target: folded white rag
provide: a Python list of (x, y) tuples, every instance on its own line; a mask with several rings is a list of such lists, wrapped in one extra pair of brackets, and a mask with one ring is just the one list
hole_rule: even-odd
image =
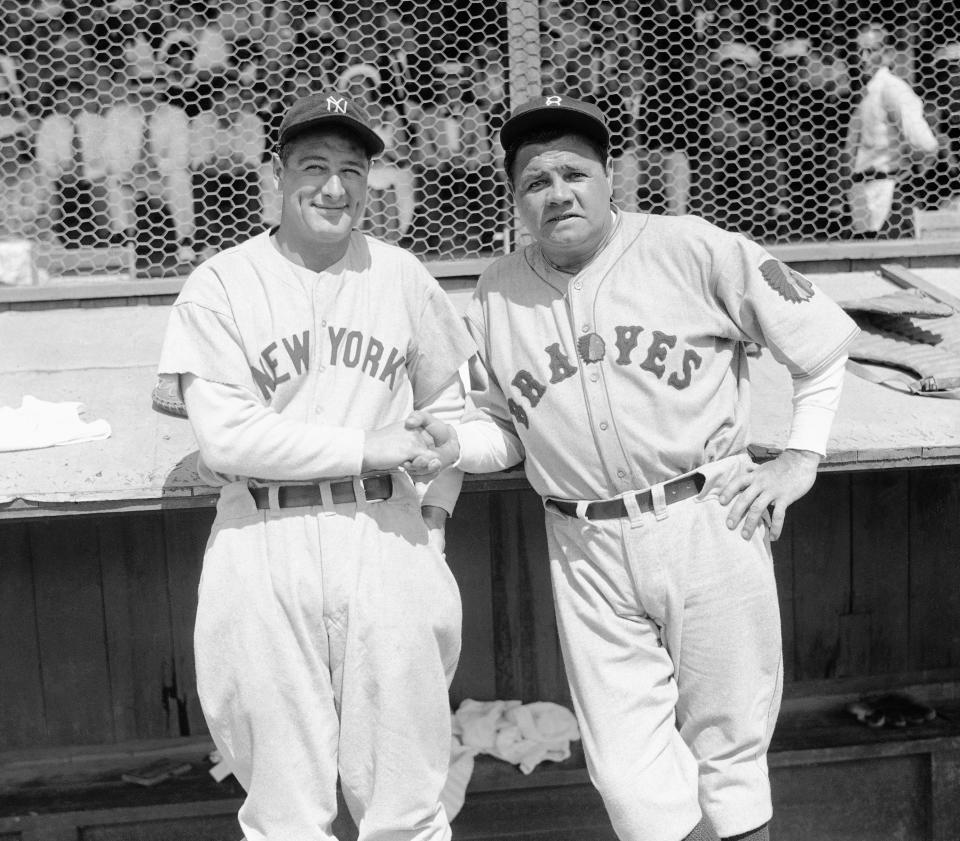
[(485, 702), (466, 699), (452, 716), (453, 739), (450, 771), (441, 799), (450, 821), (462, 807), (476, 754), (484, 753), (517, 765), (524, 774), (530, 774), (538, 764), (544, 761), (562, 761), (570, 756), (570, 742), (580, 738), (579, 729), (573, 712), (560, 705), (550, 702), (491, 701)]
[(79, 413), (83, 405), (78, 402), (47, 402), (26, 394), (20, 408), (0, 407), (0, 451), (8, 452), (107, 439), (112, 431), (108, 421), (98, 420), (88, 423), (80, 420)]

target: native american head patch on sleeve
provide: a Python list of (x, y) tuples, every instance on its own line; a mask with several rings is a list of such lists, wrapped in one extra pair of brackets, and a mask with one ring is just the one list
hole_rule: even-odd
[(767, 284), (785, 300), (791, 303), (801, 303), (809, 300), (813, 297), (814, 289), (813, 284), (801, 274), (792, 269), (779, 260), (771, 258), (762, 263), (759, 268), (762, 275)]

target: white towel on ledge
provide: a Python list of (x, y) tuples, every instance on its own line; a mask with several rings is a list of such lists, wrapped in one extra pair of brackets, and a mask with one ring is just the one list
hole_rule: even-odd
[(450, 770), (441, 800), (449, 819), (453, 819), (462, 807), (476, 755), (484, 753), (517, 765), (524, 774), (530, 774), (538, 764), (544, 761), (562, 761), (570, 756), (570, 742), (580, 738), (579, 729), (573, 712), (560, 705), (550, 702), (535, 702), (523, 705), (519, 700), (485, 702), (466, 699), (452, 716), (453, 739)]
[(47, 402), (26, 394), (19, 408), (0, 407), (0, 452), (25, 450), (108, 439), (112, 431), (108, 422), (102, 419), (87, 423), (78, 418), (83, 405), (78, 402)]

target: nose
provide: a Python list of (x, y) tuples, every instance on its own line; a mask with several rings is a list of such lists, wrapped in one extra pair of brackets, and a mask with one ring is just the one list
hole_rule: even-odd
[(343, 196), (345, 192), (343, 186), (342, 182), (338, 175), (334, 174), (327, 179), (322, 188), (322, 194), (335, 198)]
[(551, 204), (561, 204), (571, 200), (572, 193), (569, 185), (564, 178), (558, 175), (551, 180), (550, 187), (548, 193), (548, 199)]

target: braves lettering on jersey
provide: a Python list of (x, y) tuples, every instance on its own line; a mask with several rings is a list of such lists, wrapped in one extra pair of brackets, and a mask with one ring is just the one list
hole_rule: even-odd
[(746, 449), (750, 403), (745, 343), (758, 342), (796, 374), (812, 374), (838, 356), (857, 332), (853, 322), (811, 283), (753, 242), (693, 217), (681, 219), (619, 212), (612, 240), (588, 267), (573, 277), (553, 269), (543, 259), (535, 245), (498, 260), (482, 275), (466, 321), (502, 394), (493, 396), (488, 407), (494, 415), (505, 404), (526, 451), (527, 475), (541, 495), (573, 499), (605, 498), (665, 480)]

